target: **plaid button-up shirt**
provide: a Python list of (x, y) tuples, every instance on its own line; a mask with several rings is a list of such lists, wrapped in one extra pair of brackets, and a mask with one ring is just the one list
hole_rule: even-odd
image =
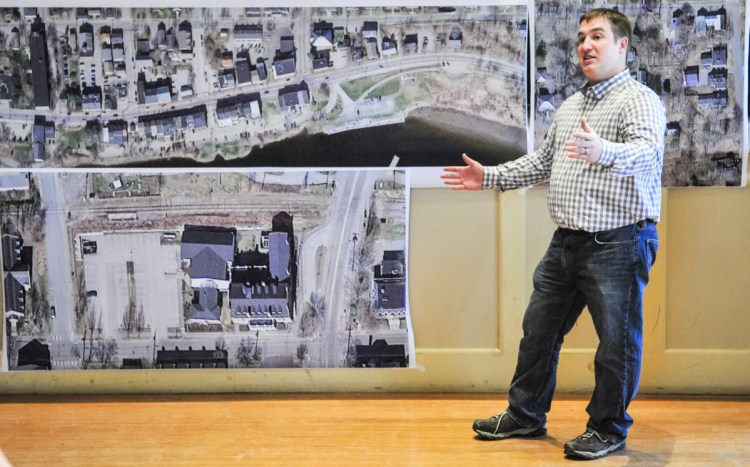
[[(593, 85), (588, 84), (564, 102), (558, 110), (542, 146), (535, 152), (499, 166), (485, 167), (483, 184), (485, 188), (494, 187), (502, 191), (549, 181), (548, 208), (552, 219), (559, 227), (592, 232), (612, 229), (647, 219), (660, 221), (661, 185), (666, 117), (663, 103), (655, 93), (630, 77), (628, 69), (607, 80)], [(602, 139), (603, 151), (598, 162), (594, 164), (564, 156), (564, 141), (572, 139), (573, 131), (582, 131), (580, 121), (583, 115), (594, 132)]]

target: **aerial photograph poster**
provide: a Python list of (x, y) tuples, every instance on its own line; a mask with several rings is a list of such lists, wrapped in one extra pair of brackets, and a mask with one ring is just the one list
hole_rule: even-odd
[(409, 314), (407, 283), (409, 180), (408, 169), (372, 169), (357, 170), (238, 172), (60, 171), (0, 174), (0, 207), (5, 331), (2, 366), (4, 370), (159, 369), (184, 368), (401, 368), (414, 366), (414, 343)]
[(513, 159), (527, 152), (527, 42), (529, 9), (525, 2), (480, 1), (472, 5), (429, 5), (411, 4), (383, 6), (137, 7), (43, 7), (16, 5), (0, 9), (0, 167), (15, 169), (33, 168), (316, 167), (389, 167), (396, 161), (401, 167), (439, 167), (458, 162), (462, 151), (489, 165)]
[[(667, 117), (663, 174), (662, 178), (664, 187), (699, 186), (745, 186), (747, 181), (747, 119), (742, 109), (747, 101), (747, 89), (744, 71), (747, 67), (746, 2), (738, 0), (720, 2), (646, 1), (636, 2), (607, 2), (607, 7), (616, 8), (633, 21), (633, 38), (626, 61), (633, 77), (656, 92), (664, 101)], [(580, 16), (592, 7), (589, 1), (556, 1), (542, 0), (535, 3), (535, 113), (534, 124), (536, 145), (540, 146), (557, 108), (568, 97), (577, 91), (585, 80), (580, 69), (570, 58), (576, 56), (577, 41), (572, 32), (576, 31)]]

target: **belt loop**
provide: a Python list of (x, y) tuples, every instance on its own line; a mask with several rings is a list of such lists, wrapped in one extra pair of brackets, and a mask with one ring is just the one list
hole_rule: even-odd
[(652, 220), (647, 218), (640, 221), (639, 221), (635, 224), (637, 227), (644, 228), (650, 224), (654, 224), (656, 223)]

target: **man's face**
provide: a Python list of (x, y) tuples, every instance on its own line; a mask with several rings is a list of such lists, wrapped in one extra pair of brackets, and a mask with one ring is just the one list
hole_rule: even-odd
[(578, 51), (579, 64), (585, 76), (592, 85), (610, 78), (619, 73), (625, 69), (628, 40), (626, 36), (616, 40), (609, 21), (603, 17), (596, 17), (583, 22), (579, 25), (578, 40)]

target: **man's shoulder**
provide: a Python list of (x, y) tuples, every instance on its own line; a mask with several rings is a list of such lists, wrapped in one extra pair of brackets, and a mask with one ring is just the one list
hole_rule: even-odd
[(622, 84), (617, 90), (621, 98), (629, 99), (639, 97), (660, 101), (663, 99), (652, 89), (644, 84), (634, 79), (630, 79), (622, 83)]

